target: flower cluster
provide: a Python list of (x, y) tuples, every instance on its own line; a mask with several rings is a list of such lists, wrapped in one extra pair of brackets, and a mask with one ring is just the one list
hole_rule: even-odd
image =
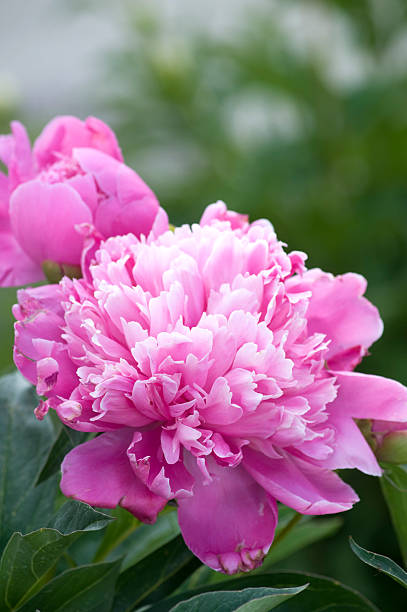
[[(199, 224), (168, 230), (166, 216), (147, 187), (122, 162), (116, 142), (107, 127), (89, 119), (85, 124), (74, 122), (72, 132), (51, 123), (37, 142), (33, 153), (41, 169), (33, 179), (27, 157), (18, 157), (18, 139), (9, 141), (10, 227), (28, 256), (36, 251), (17, 211), (37, 207), (41, 217), (36, 227), (47, 224), (51, 209), (44, 194), (59, 188), (64, 216), (79, 199), (87, 208), (87, 218), (66, 217), (55, 224), (59, 243), (63, 232), (72, 237), (78, 224), (92, 224), (94, 242), (78, 245), (70, 263), (82, 262), (82, 278), (63, 277), (59, 283), (19, 291), (15, 319), (15, 364), (43, 398), (35, 412), (40, 420), (53, 408), (65, 425), (77, 430), (99, 434), (73, 449), (62, 462), (62, 493), (100, 507), (123, 506), (144, 522), (152, 522), (170, 499), (176, 501), (181, 532), (189, 548), (210, 567), (230, 574), (259, 566), (272, 543), (277, 522), (277, 500), (304, 514), (318, 515), (348, 510), (359, 498), (334, 470), (353, 467), (371, 475), (382, 474), (374, 454), (358, 426), (357, 419), (370, 419), (377, 436), (386, 437), (391, 430), (407, 429), (407, 388), (387, 378), (352, 372), (375, 340), (382, 334), (382, 323), (376, 308), (363, 296), (367, 285), (362, 276), (351, 273), (336, 277), (317, 269), (306, 270), (303, 252), (287, 253), (267, 220), (249, 223), (246, 216), (231, 212), (221, 201), (208, 207)], [(41, 257), (67, 263), (65, 255), (41, 251)]]

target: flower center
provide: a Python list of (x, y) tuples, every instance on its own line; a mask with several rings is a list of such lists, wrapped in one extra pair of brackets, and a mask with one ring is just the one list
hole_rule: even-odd
[(66, 181), (80, 174), (83, 175), (84, 173), (77, 162), (71, 157), (60, 155), (60, 159), (49, 166), (47, 169), (42, 171), (38, 176), (39, 179), (45, 182), (52, 184)]

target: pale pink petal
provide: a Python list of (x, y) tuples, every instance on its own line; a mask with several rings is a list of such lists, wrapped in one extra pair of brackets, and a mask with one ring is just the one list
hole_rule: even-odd
[(141, 520), (148, 523), (154, 522), (158, 512), (166, 505), (166, 500), (154, 494), (144, 486), (134, 473), (132, 469), (126, 453), (128, 447), (131, 443), (133, 433), (128, 429), (122, 429), (117, 431), (103, 434), (89, 441), (74, 448), (65, 458), (61, 466), (62, 472), (61, 489), (64, 495), (92, 505), (104, 508), (113, 508), (119, 505), (125, 508)]
[(332, 471), (318, 467), (285, 452), (281, 459), (272, 459), (245, 446), (244, 453), (244, 459), (242, 464), (249, 473), (265, 490), (279, 501), (303, 514), (319, 515), (340, 512), (350, 509), (359, 499), (355, 492)]
[(161, 450), (160, 445), (162, 437), (158, 428), (142, 433), (138, 432), (134, 434), (132, 442), (128, 449), (128, 455), (132, 468), (137, 476), (152, 492), (167, 499), (180, 498), (190, 495), (193, 482), (193, 478), (181, 461), (175, 463), (171, 465), (161, 459)]
[(14, 360), (17, 366), (31, 383), (41, 386), (38, 390), (40, 395), (44, 384), (41, 367), (38, 371), (38, 363), (47, 358), (51, 358), (56, 361), (57, 365), (54, 369), (56, 376), (48, 381), (47, 385), (48, 389), (47, 395), (60, 395), (68, 398), (77, 383), (76, 374), (76, 368), (68, 355), (67, 346), (61, 340), (62, 309), (61, 304), (62, 295), (59, 285), (46, 285), (18, 291), (19, 305), (13, 306), (13, 313), (16, 319), (15, 330)]
[(277, 510), (275, 501), (239, 466), (234, 468), (224, 468), (213, 464), (211, 469), (213, 473), (211, 482), (204, 484), (202, 477), (197, 474), (192, 497), (180, 499), (178, 512), (180, 528), (186, 544), (201, 561), (213, 569), (230, 574), (240, 571), (248, 571), (260, 565), (273, 540), (277, 519)]
[(11, 225), (15, 236), (22, 248), (37, 264), (41, 264), (44, 260), (51, 260), (59, 263), (72, 264), (79, 264), (83, 243), (83, 238), (75, 229), (75, 224), (90, 223), (92, 219), (91, 211), (83, 202), (77, 192), (66, 184), (49, 184), (35, 180), (24, 183), (17, 188), (12, 195), (10, 202), (10, 213)]
[(330, 412), (329, 425), (335, 429), (335, 443), (333, 451), (322, 463), (325, 468), (334, 469), (355, 468), (372, 475), (380, 476), (382, 472), (372, 451), (356, 423), (350, 418), (345, 417), (341, 414), (340, 405), (334, 403), (330, 405)]
[(345, 417), (351, 417), (363, 419), (376, 419), (384, 421), (402, 421), (407, 422), (407, 388), (398, 382), (384, 377), (352, 372), (333, 372), (338, 386), (338, 394), (334, 404), (335, 408), (335, 414)]
[(201, 218), (200, 223), (201, 226), (208, 225), (217, 221), (225, 221), (229, 222), (232, 229), (236, 229), (248, 226), (248, 215), (238, 213), (234, 211), (228, 210), (225, 203), (221, 201), (217, 202), (207, 206)]

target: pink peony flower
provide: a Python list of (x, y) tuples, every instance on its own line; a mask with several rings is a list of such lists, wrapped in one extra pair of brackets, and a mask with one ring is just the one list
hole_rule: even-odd
[(363, 296), (367, 283), (355, 273), (336, 277), (318, 270), (305, 271), (303, 253), (286, 253), (267, 220), (248, 224), (244, 217), (230, 214), (220, 202), (207, 210), (200, 224), (140, 240), (131, 235), (107, 239), (96, 254), (87, 279), (77, 280), (63, 279), (60, 284), (19, 292), (19, 303), (15, 308), (16, 324), (15, 363), (46, 399), (37, 410), (40, 419), (50, 407), (55, 409), (62, 422), (76, 430), (104, 433), (70, 451), (63, 462), (61, 488), (65, 495), (102, 507), (123, 506), (145, 522), (152, 522), (169, 499), (177, 500), (180, 527), (187, 546), (209, 567), (229, 573), (249, 570), (260, 565), (272, 542), (277, 521), (277, 500), (304, 514), (318, 515), (349, 510), (359, 497), (333, 470), (353, 467), (370, 474), (381, 475), (379, 464), (353, 419), (367, 418), (407, 422), (407, 389), (395, 381), (351, 371), (383, 329), (377, 310)]
[(90, 117), (83, 122), (76, 117), (56, 117), (47, 125), (35, 143), (32, 152), (25, 128), (18, 122), (12, 122), (12, 135), (0, 136), (0, 159), (8, 169), (8, 176), (0, 172), (0, 286), (17, 285), (44, 279), (43, 266), (59, 267), (64, 271), (79, 266), (85, 237), (92, 236), (97, 239), (130, 232), (138, 236), (153, 231), (156, 235), (168, 229), (168, 221), (154, 194), (136, 173), (125, 165), (115, 136), (108, 126), (98, 119)]

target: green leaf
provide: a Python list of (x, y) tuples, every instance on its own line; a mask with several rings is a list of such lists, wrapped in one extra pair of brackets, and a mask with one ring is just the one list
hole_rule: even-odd
[(152, 603), (162, 599), (170, 594), (200, 565), (199, 561), (184, 544), (182, 537), (180, 535), (151, 554), (135, 565), (124, 571), (120, 576), (117, 584), (116, 595), (113, 608), (115, 612), (127, 612), (142, 604)]
[(60, 471), (60, 467), (63, 460), (67, 453), (75, 446), (85, 441), (89, 434), (82, 432), (78, 432), (70, 429), (62, 425), (56, 438), (55, 439), (53, 444), (49, 451), (48, 455), (37, 479), (36, 484), (39, 484)]
[(113, 521), (113, 517), (94, 509), (87, 504), (74, 500), (68, 500), (50, 520), (48, 527), (58, 530), (61, 534), (66, 535), (83, 531), (93, 531), (102, 529)]
[(110, 612), (112, 605), (115, 584), (120, 567), (120, 562), (106, 563), (83, 566), (65, 571), (51, 581), (21, 607), (18, 608), (18, 612), (33, 612), (37, 610), (43, 612)]
[(30, 532), (46, 524), (53, 512), (57, 483), (55, 479), (51, 479), (36, 488), (35, 484), (39, 472), (49, 451), (53, 434), (52, 424), (45, 419), (42, 423), (36, 420), (33, 411), (39, 401), (33, 388), (18, 372), (0, 378), (0, 515), (0, 550), (3, 549), (13, 532), (18, 531)]
[(51, 521), (51, 528), (44, 528), (24, 536), (20, 533), (14, 533), (4, 550), (0, 563), (0, 605), (7, 609), (16, 609), (39, 589), (47, 579), (51, 571), (62, 554), (82, 532), (95, 530), (103, 528), (112, 518), (95, 510), (85, 504), (72, 500), (65, 503)]
[(178, 603), (199, 594), (217, 591), (226, 591), (260, 587), (277, 588), (298, 588), (299, 584), (308, 584), (310, 585), (293, 599), (280, 603), (278, 610), (282, 612), (313, 612), (331, 609), (340, 612), (379, 612), (376, 607), (358, 592), (332, 579), (312, 574), (297, 572), (282, 572), (251, 575), (222, 582), (174, 596), (155, 604), (150, 608), (148, 612), (169, 612)]
[(367, 550), (359, 546), (350, 536), (350, 545), (352, 550), (360, 560), (386, 574), (403, 586), (407, 589), (407, 572), (403, 570), (400, 566), (391, 559), (385, 556)]
[(278, 606), (283, 602), (302, 592), (308, 586), (307, 584), (299, 587), (283, 589), (265, 588), (249, 588), (238, 591), (224, 591), (202, 594), (177, 604), (171, 609), (174, 612), (206, 612), (209, 610), (215, 610), (219, 612), (268, 612)]
[(384, 469), (384, 474), (380, 480), (381, 488), (385, 499), (388, 506), (394, 527), (397, 535), (398, 541), (404, 562), (407, 566), (407, 469), (407, 465), (401, 465), (381, 464)]

